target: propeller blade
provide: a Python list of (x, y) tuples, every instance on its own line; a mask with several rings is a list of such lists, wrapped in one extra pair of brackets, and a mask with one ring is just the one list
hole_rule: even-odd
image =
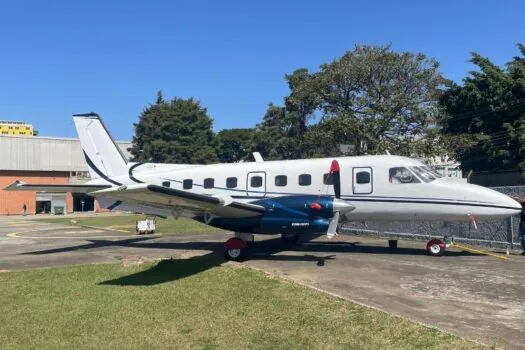
[(337, 230), (339, 219), (339, 215), (340, 217), (339, 211), (336, 211), (330, 221), (329, 226), (327, 232), (327, 237), (330, 239), (336, 236), (337, 234)]
[(341, 193), (340, 172), (340, 168), (339, 164), (337, 160), (333, 160), (331, 164), (330, 171), (331, 177), (332, 175), (334, 190), (335, 198), (339, 198), (341, 197)]

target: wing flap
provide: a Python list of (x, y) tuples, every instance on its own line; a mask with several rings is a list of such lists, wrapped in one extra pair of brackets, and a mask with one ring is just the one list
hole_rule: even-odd
[(209, 212), (214, 215), (222, 217), (237, 218), (259, 216), (265, 212), (265, 208), (258, 205), (233, 201), (230, 196), (216, 196), (197, 193), (148, 184), (136, 184), (138, 185), (121, 186), (117, 188), (106, 189), (98, 191), (92, 194), (98, 197), (105, 197), (111, 199), (143, 205), (172, 210), (181, 209), (197, 212)]
[(90, 192), (106, 189), (111, 187), (111, 185), (68, 185), (46, 184), (28, 184), (21, 181), (17, 181), (3, 189), (6, 191), (20, 191), (43, 192), (65, 192), (88, 193), (92, 193)]

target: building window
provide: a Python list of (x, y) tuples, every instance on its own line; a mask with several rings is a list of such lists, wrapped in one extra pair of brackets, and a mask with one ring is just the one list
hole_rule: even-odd
[(368, 172), (358, 172), (356, 175), (356, 183), (359, 184), (366, 184), (370, 183), (371, 178), (370, 177), (370, 173)]
[(187, 179), (183, 180), (183, 189), (189, 190), (187, 189), (192, 189), (193, 184), (193, 180), (191, 179)]
[(86, 178), (90, 178), (90, 176), (89, 172), (79, 171), (77, 171), (76, 174), (77, 178), (81, 179)]
[(311, 175), (309, 174), (303, 174), (299, 175), (299, 185), (302, 186), (309, 186), (311, 183)]
[(214, 179), (212, 178), (206, 178), (204, 181), (204, 188), (206, 189), (213, 188), (214, 186)]
[(323, 176), (323, 183), (326, 185), (333, 185), (333, 178), (332, 174), (328, 173), (325, 173)]
[(252, 176), (250, 180), (250, 187), (255, 188), (262, 187), (263, 181), (262, 177), (260, 176)]
[(275, 177), (275, 186), (282, 187), (287, 185), (287, 176), (285, 175), (279, 175)]
[(229, 188), (236, 188), (237, 186), (237, 178), (235, 177), (228, 177), (226, 180), (226, 187)]
[(164, 181), (163, 183), (162, 181), (162, 186), (165, 187), (170, 188), (170, 182), (168, 181)]

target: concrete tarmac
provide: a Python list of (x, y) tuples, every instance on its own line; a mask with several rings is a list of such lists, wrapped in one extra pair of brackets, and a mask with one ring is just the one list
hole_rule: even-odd
[[(450, 250), (445, 256), (437, 258), (426, 256), (423, 242), (400, 241), (398, 250), (389, 250), (386, 241), (364, 237), (348, 236), (332, 240), (319, 238), (288, 248), (274, 237), (256, 236), (256, 243), (251, 247), (250, 260), (244, 264), (335, 295), (428, 325), (486, 344), (506, 348), (525, 349), (525, 257), (512, 255), (507, 262), (496, 258)], [(150, 259), (168, 257), (193, 260), (205, 259), (214, 263), (199, 264), (200, 269), (193, 269), (189, 275), (223, 263), (222, 254), (223, 242), (231, 236), (223, 233), (192, 235), (155, 235), (137, 236), (126, 233), (44, 223), (40, 221), (11, 217), (0, 217), (0, 271), (6, 271), (76, 264), (116, 262), (135, 257)]]

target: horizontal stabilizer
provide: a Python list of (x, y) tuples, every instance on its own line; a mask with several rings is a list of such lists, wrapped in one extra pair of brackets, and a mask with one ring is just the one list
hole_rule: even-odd
[(100, 190), (110, 188), (110, 185), (69, 185), (47, 184), (28, 184), (21, 181), (17, 181), (3, 189), (6, 191), (20, 191), (43, 192), (68, 192), (85, 193), (89, 193)]

